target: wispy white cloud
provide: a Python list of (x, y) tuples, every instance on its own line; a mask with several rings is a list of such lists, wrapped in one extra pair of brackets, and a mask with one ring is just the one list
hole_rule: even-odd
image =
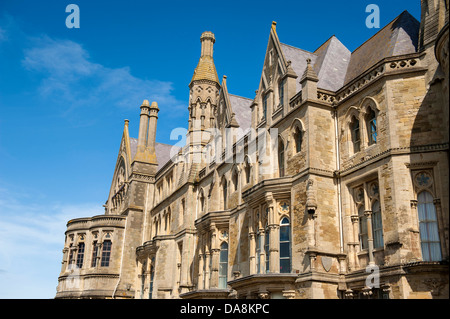
[(40, 204), (32, 201), (29, 196), (11, 192), (3, 188), (0, 191), (0, 283), (0, 298), (53, 298), (56, 293), (57, 279), (59, 274), (62, 257), (62, 250), (64, 243), (64, 235), (67, 221), (73, 218), (98, 215), (103, 213), (101, 205), (93, 203), (67, 204), (57, 203)]
[(176, 111), (185, 109), (184, 102), (179, 100), (174, 96), (172, 83), (156, 80), (142, 79), (132, 75), (129, 67), (111, 68), (92, 61), (88, 52), (80, 44), (70, 40), (53, 39), (45, 35), (32, 40), (33, 46), (25, 50), (22, 64), (27, 70), (39, 73), (43, 75), (39, 90), (42, 95), (64, 104), (68, 112), (83, 106), (94, 107), (104, 107), (134, 108), (145, 99), (154, 100), (167, 109), (175, 110), (170, 115), (177, 115)]

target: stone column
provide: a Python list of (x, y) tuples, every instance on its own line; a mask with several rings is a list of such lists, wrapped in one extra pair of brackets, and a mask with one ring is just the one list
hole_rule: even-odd
[(200, 290), (204, 289), (204, 254), (199, 254), (198, 259), (199, 257), (199, 263), (198, 276), (198, 280), (197, 289)]
[(410, 217), (411, 226), (409, 229), (412, 239), (412, 244), (411, 251), (413, 252), (414, 256), (417, 260), (421, 259), (420, 233), (419, 228), (419, 222), (417, 209), (417, 205), (418, 201), (416, 200), (412, 200), (410, 201), (411, 209), (411, 219)]
[(210, 285), (210, 272), (211, 274), (210, 265), (210, 257), (211, 259), (210, 253), (208, 250), (205, 254), (205, 270), (204, 274), (205, 278), (204, 285), (204, 289), (209, 289)]
[(220, 249), (218, 246), (218, 242), (217, 235), (218, 231), (216, 227), (215, 226), (211, 226), (211, 251), (211, 260), (212, 260), (210, 272), (211, 272), (211, 278), (210, 287), (213, 288), (217, 288), (218, 286), (218, 281), (219, 259)]
[(61, 271), (62, 272), (64, 272), (67, 268), (68, 257), (68, 253), (69, 249), (67, 247), (62, 250), (63, 254), (62, 264)]
[(372, 223), (372, 211), (370, 210), (366, 210), (364, 213), (365, 216), (367, 221), (368, 248), (369, 260), (369, 265), (373, 265), (375, 264), (374, 260), (373, 249), (373, 242)]
[(260, 254), (259, 259), (260, 257), (260, 262), (259, 267), (260, 265), (259, 273), (262, 274), (266, 273), (266, 265), (265, 260), (266, 256), (265, 249), (265, 232), (263, 228), (261, 228), (259, 232), (261, 240), (260, 241), (260, 246), (261, 244), (260, 250)]
[(359, 219), (358, 215), (353, 215), (351, 216), (352, 228), (352, 241), (353, 242), (349, 243), (350, 249), (350, 254), (349, 259), (350, 267), (352, 270), (358, 268), (359, 268), (359, 261), (357, 255), (359, 245), (358, 232), (358, 225)]
[(256, 268), (256, 256), (255, 258), (256, 250), (256, 235), (254, 232), (250, 232), (249, 235), (249, 251), (250, 249), (249, 258), (249, 263), (250, 273), (252, 274), (257, 273)]
[(269, 265), (269, 269), (271, 273), (279, 273), (280, 269), (279, 260), (279, 225), (273, 224), (269, 226), (270, 235), (269, 246), (269, 254), (270, 258)]
[(310, 214), (308, 210), (308, 243), (309, 247), (316, 247), (315, 230), (315, 220), (317, 216), (315, 213)]

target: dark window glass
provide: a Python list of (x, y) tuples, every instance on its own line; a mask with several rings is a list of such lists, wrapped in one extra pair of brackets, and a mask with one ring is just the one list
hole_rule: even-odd
[(104, 267), (108, 267), (109, 265), (111, 253), (112, 244), (111, 241), (107, 240), (103, 242), (103, 247), (101, 259), (101, 266)]
[(291, 257), (290, 226), (289, 221), (286, 217), (281, 221), (280, 230), (280, 273), (291, 273)]
[(85, 245), (84, 243), (79, 243), (78, 247), (78, 251), (76, 263), (77, 268), (82, 268), (84, 259), (84, 255)]

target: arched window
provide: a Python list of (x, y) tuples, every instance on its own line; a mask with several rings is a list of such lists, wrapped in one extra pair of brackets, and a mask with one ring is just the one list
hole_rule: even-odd
[(69, 249), (69, 254), (68, 269), (72, 269), (73, 268), (74, 258), (74, 249), (72, 248), (72, 244), (70, 244)]
[(111, 253), (112, 244), (110, 240), (105, 240), (103, 243), (101, 261), (101, 267), (108, 267), (109, 265)]
[(200, 208), (200, 212), (202, 212), (203, 213), (205, 209), (205, 197), (202, 189), (200, 192), (199, 200)]
[(223, 209), (226, 209), (227, 207), (227, 197), (228, 195), (227, 182), (225, 178), (223, 178), (222, 181), (222, 187), (223, 203)]
[(78, 250), (76, 264), (77, 268), (82, 268), (84, 259), (84, 255), (85, 245), (83, 242), (78, 244)]
[(263, 96), (263, 119), (265, 120), (267, 118), (267, 114), (268, 102), (269, 95), (268, 93)]
[(170, 231), (171, 221), (171, 209), (169, 206), (167, 214), (167, 230)]
[(248, 158), (245, 159), (245, 164), (244, 168), (246, 184), (248, 184), (250, 183), (251, 171), (251, 166), (248, 160)]
[(219, 262), (219, 288), (224, 289), (226, 289), (227, 285), (228, 264), (228, 245), (226, 242), (222, 243), (220, 247)]
[(97, 241), (94, 241), (92, 247), (92, 254), (91, 267), (95, 267), (97, 266), (97, 262), (98, 250)]
[(358, 210), (359, 228), (359, 233), (360, 249), (363, 250), (368, 249), (368, 240), (367, 223), (367, 219), (364, 213), (364, 207), (360, 206)]
[(150, 274), (149, 291), (149, 299), (152, 299), (153, 286), (154, 276), (154, 267), (155, 259), (154, 256), (151, 260), (150, 270)]
[(291, 273), (291, 251), (290, 230), (290, 226), (289, 219), (285, 217), (282, 220), (280, 226), (280, 273)]
[(300, 128), (300, 127), (297, 126), (295, 129), (294, 133), (294, 137), (295, 149), (296, 153), (300, 152), (301, 151), (302, 143), (303, 134)]
[(369, 111), (366, 117), (366, 122), (368, 134), (368, 143), (369, 145), (376, 144), (377, 142), (377, 121), (375, 111), (369, 107)]
[(279, 173), (279, 177), (283, 177), (285, 172), (284, 171), (284, 144), (282, 140), (280, 139), (279, 138), (278, 151), (278, 157)]
[(351, 124), (350, 122), (351, 137), (353, 145), (353, 152), (356, 153), (360, 151), (360, 146), (361, 142), (360, 135), (360, 124), (359, 120), (355, 117), (353, 117), (352, 120)]
[(236, 191), (238, 190), (238, 184), (239, 178), (238, 178), (239, 176), (237, 171), (235, 169), (233, 172), (232, 178), (233, 186), (233, 190)]
[(380, 202), (377, 200), (375, 200), (372, 205), (372, 220), (373, 238), (374, 248), (383, 248), (384, 246), (383, 236), (382, 221)]
[(442, 260), (440, 240), (439, 237), (437, 217), (436, 210), (433, 201), (433, 196), (427, 191), (423, 191), (418, 194), (418, 199), (417, 206), (419, 221), (420, 238), (421, 242), (422, 257), (424, 261), (438, 261)]
[(281, 80), (283, 81), (280, 81), (278, 89), (279, 99), (279, 103), (282, 107), (284, 104), (284, 86), (285, 80)]

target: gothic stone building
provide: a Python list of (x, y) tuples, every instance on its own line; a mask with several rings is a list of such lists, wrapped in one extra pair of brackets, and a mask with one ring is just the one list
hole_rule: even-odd
[[(280, 42), (275, 21), (271, 26), (259, 87), (253, 100), (228, 93), (226, 75), (219, 81), (213, 59), (214, 33), (204, 32), (201, 36), (201, 56), (190, 83), (189, 116), (186, 144), (179, 147), (157, 143), (155, 137), (158, 116), (164, 116), (164, 106), (145, 100), (141, 106), (138, 139), (130, 137), (126, 120), (111, 186), (103, 215), (68, 221), (56, 298), (408, 298), (448, 298), (449, 214), (449, 102), (448, 98), (449, 60), (448, 0), (421, 0), (421, 22), (405, 11), (351, 53), (334, 35), (312, 53)], [(222, 143), (213, 143), (220, 136)]]

